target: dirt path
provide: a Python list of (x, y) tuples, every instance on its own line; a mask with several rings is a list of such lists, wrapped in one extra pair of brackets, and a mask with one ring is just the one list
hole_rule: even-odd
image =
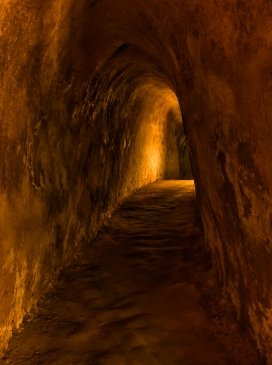
[(55, 290), (48, 294), (39, 307), (31, 321), (25, 321), (23, 331), (13, 337), (5, 358), (0, 364), (41, 365), (170, 365), (209, 365), (258, 364), (254, 353), (246, 348), (242, 356), (241, 345), (237, 339), (241, 337), (232, 323), (228, 324), (221, 314), (212, 308), (204, 309), (206, 297), (215, 290), (215, 286), (208, 256), (204, 249), (202, 234), (195, 204), (193, 182), (161, 181), (143, 188), (124, 202), (101, 237), (93, 245), (89, 252), (84, 252), (78, 262), (66, 269)]

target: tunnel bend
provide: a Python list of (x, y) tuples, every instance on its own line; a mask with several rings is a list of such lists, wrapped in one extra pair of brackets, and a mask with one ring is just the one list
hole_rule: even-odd
[[(93, 135), (93, 126), (99, 125), (97, 136), (102, 142), (102, 147), (95, 153), (99, 154), (103, 172), (107, 174), (106, 180), (101, 180), (110, 187), (114, 181), (117, 185), (114, 200), (118, 199), (136, 188), (153, 181), (164, 178), (180, 178), (182, 174), (182, 166), (179, 162), (181, 151), (180, 139), (184, 137), (180, 107), (171, 82), (158, 68), (154, 59), (150, 59), (150, 54), (133, 44), (125, 43), (115, 49), (110, 56), (96, 72), (89, 81), (82, 86), (73, 118), (76, 125), (80, 119), (85, 121), (83, 133)], [(89, 163), (84, 162), (83, 169), (87, 166), (92, 172), (97, 171), (97, 166), (91, 166), (98, 159), (88, 156), (89, 146), (95, 150), (95, 143), (86, 140), (84, 152)], [(111, 201), (111, 195), (106, 200)]]

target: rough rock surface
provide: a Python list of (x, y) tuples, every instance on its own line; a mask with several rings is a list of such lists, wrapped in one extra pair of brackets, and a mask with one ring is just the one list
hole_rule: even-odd
[[(93, 236), (120, 199), (136, 188), (166, 175), (178, 174), (176, 150), (167, 147), (177, 144), (180, 119), (179, 103), (191, 150), (192, 164), (206, 237), (223, 284), (226, 298), (233, 304), (240, 323), (249, 328), (261, 351), (272, 361), (272, 322), (271, 271), (272, 247), (271, 240), (272, 222), (271, 193), (272, 171), (271, 84), (272, 8), (270, 0), (148, 0), (42, 0), (0, 0), (0, 235), (1, 239), (0, 320), (1, 347), (5, 346), (13, 328), (18, 327), (23, 317), (35, 304), (41, 293), (48, 288), (59, 268), (71, 260), (76, 247)], [(170, 118), (171, 132), (165, 133)], [(164, 140), (169, 134), (173, 141)]]
[(102, 235), (92, 246), (88, 245), (78, 257), (76, 262), (69, 266), (62, 272), (61, 279), (47, 296), (41, 300), (38, 307), (24, 323), (22, 331), (14, 336), (1, 364), (40, 365), (177, 365), (260, 365), (258, 356), (251, 344), (233, 321), (221, 312), (217, 297), (218, 289), (211, 265), (210, 256), (206, 250), (203, 240), (203, 234), (195, 199), (193, 181), (159, 181), (141, 189), (124, 201)]

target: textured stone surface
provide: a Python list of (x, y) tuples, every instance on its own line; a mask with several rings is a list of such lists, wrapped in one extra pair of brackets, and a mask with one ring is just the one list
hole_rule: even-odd
[(249, 327), (261, 350), (271, 358), (272, 331), (271, 264), (272, 253), (271, 162), (272, 156), (271, 133), (271, 82), (272, 8), (269, 0), (182, 0), (165, 1), (83, 0), (0, 0), (0, 116), (0, 229), (1, 239), (0, 322), (2, 344), (9, 337), (12, 326), (18, 326), (23, 316), (35, 303), (41, 290), (46, 289), (58, 267), (70, 260), (76, 245), (92, 236), (119, 199), (135, 188), (169, 173), (159, 162), (170, 161), (171, 173), (177, 174), (176, 158), (163, 137), (174, 133), (163, 133), (168, 119), (180, 120), (175, 93), (180, 103), (192, 154), (193, 168), (206, 236), (223, 283), (226, 296), (234, 305), (240, 322)]
[[(139, 64), (145, 69), (145, 61), (137, 60), (137, 48), (121, 42), (110, 28), (110, 23), (100, 23), (103, 12), (98, 6), (97, 13), (92, 11), (88, 2), (54, 1), (20, 1), (1, 1), (0, 76), (0, 147), (1, 151), (0, 172), (0, 348), (4, 347), (14, 328), (18, 328), (24, 316), (36, 303), (41, 293), (47, 290), (60, 269), (72, 259), (78, 246), (94, 237), (101, 226), (121, 199), (134, 189), (165, 176), (176, 178), (180, 176), (179, 155), (179, 136), (182, 121), (178, 102), (174, 92), (162, 79), (141, 72), (137, 75)], [(104, 16), (111, 18), (111, 11)]]
[(220, 305), (221, 294), (211, 264), (211, 257), (204, 244), (202, 227), (196, 202), (193, 181), (168, 180), (155, 182), (140, 189), (124, 200), (97, 241), (85, 248), (77, 260), (63, 270), (54, 288), (39, 302), (38, 307), (23, 323), (23, 331), (14, 335), (0, 365), (78, 365), (182, 365), (261, 365), (258, 354), (252, 343)]

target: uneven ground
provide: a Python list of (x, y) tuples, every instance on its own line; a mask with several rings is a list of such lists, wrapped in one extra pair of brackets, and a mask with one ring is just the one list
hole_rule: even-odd
[(251, 365), (262, 364), (245, 334), (239, 332), (237, 327), (222, 311), (219, 292), (211, 267), (209, 255), (205, 252), (200, 222), (196, 208), (193, 183), (189, 181), (161, 181), (143, 188), (125, 200), (105, 231), (92, 247), (79, 256), (77, 262), (64, 271), (58, 284), (41, 302), (37, 310), (25, 321), (21, 332), (14, 335), (7, 352), (0, 364), (40, 365), (44, 364), (65, 365), (175, 365)]

